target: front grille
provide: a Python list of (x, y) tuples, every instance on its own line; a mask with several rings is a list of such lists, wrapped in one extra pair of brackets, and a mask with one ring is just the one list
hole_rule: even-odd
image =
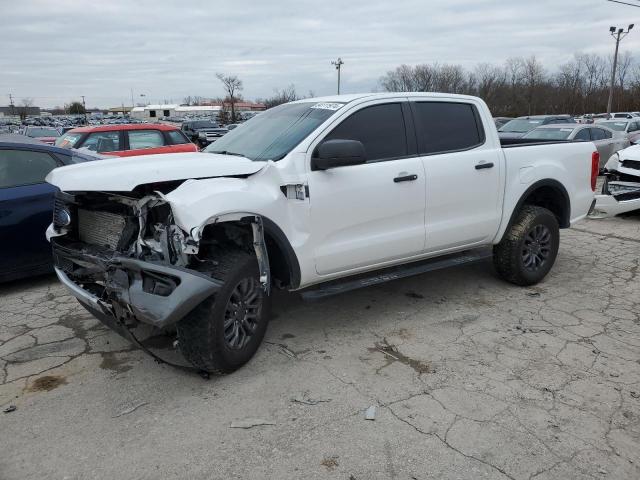
[(621, 167), (634, 169), (639, 170), (640, 170), (640, 161), (632, 160), (623, 160), (621, 163)]
[(93, 245), (107, 247), (115, 251), (122, 236), (126, 221), (125, 216), (107, 212), (93, 211), (82, 209), (78, 209), (78, 237), (80, 241)]

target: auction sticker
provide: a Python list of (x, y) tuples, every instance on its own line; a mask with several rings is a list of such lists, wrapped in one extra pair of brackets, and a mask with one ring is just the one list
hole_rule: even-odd
[(316, 109), (324, 109), (331, 110), (335, 111), (342, 107), (345, 104), (339, 103), (318, 103), (314, 105), (309, 108)]

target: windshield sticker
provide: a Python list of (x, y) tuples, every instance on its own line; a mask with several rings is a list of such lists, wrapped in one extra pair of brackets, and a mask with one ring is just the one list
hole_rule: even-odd
[(560, 131), (565, 132), (570, 132), (574, 130), (571, 128), (561, 128)]
[(539, 120), (530, 120), (529, 122), (533, 124), (538, 124), (542, 122)]
[(318, 103), (314, 105), (309, 108), (316, 109), (323, 109), (335, 111), (341, 108), (344, 105), (341, 103)]

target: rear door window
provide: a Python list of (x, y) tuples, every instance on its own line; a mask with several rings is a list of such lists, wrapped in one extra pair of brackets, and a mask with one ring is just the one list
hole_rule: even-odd
[(129, 149), (132, 150), (152, 148), (155, 148), (164, 146), (164, 139), (161, 132), (157, 130), (132, 130), (128, 132), (129, 140)]
[(366, 107), (354, 113), (337, 126), (324, 140), (334, 139), (357, 140), (363, 143), (365, 149), (367, 161), (371, 161), (398, 158), (406, 156), (408, 151), (404, 119), (400, 102)]
[(183, 144), (190, 143), (190, 142), (182, 132), (178, 130), (171, 130), (166, 132), (170, 140), (171, 144)]
[(485, 135), (475, 106), (465, 103), (441, 102), (416, 102), (412, 104), (415, 119), (418, 142), (418, 150), (420, 154), (427, 155), (455, 151), (467, 150), (478, 146), (484, 143)]
[(120, 131), (106, 131), (104, 132), (96, 132), (90, 133), (86, 140), (82, 143), (81, 147), (100, 153), (118, 151), (122, 150), (120, 142)]
[(23, 150), (0, 149), (0, 188), (7, 188), (25, 185), (43, 183), (46, 176), (50, 171), (59, 166), (58, 162), (47, 153)]
[(583, 129), (582, 129), (575, 135), (574, 140), (579, 141), (590, 141), (591, 139), (590, 130), (591, 129), (585, 128)]
[(591, 136), (593, 141), (603, 140), (606, 138), (605, 131), (599, 128), (591, 128)]

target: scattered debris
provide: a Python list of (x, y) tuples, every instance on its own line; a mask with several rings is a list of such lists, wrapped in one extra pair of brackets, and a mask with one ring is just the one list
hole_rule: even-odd
[(368, 420), (375, 420), (376, 412), (376, 407), (377, 406), (373, 405), (369, 407), (368, 407), (365, 412), (365, 419)]
[(332, 456), (330, 457), (325, 457), (320, 464), (325, 467), (330, 471), (331, 471), (339, 465), (338, 461), (336, 460), (340, 457), (336, 456)]
[(282, 333), (281, 339), (288, 339), (295, 338), (295, 335), (288, 333), (284, 333), (283, 335)]
[(632, 398), (640, 398), (640, 393), (639, 393), (635, 391), (631, 391), (630, 394)]
[(526, 292), (526, 295), (530, 297), (539, 297), (542, 295), (538, 292), (533, 291), (531, 292)]
[(3, 412), (4, 414), (13, 412), (17, 410), (17, 407), (14, 405), (10, 405), (4, 409)]
[(433, 373), (431, 366), (427, 363), (410, 358), (399, 352), (395, 346), (388, 343), (386, 339), (382, 342), (377, 342), (374, 347), (367, 349), (371, 352), (378, 352), (382, 353), (388, 357), (388, 360), (386, 364), (377, 370), (378, 373), (392, 363), (397, 361), (410, 367), (419, 374), (429, 373)]
[(292, 397), (290, 400), (291, 402), (314, 406), (320, 403), (326, 403), (331, 401), (332, 399), (328, 398), (324, 399), (314, 399), (310, 397), (307, 391), (304, 391), (300, 397)]
[(131, 413), (143, 406), (148, 404), (148, 402), (141, 402), (127, 409), (126, 409), (111, 418), (117, 418)]
[(406, 296), (410, 298), (417, 299), (424, 299), (424, 296), (415, 292), (409, 291), (411, 292), (406, 292), (405, 295)]
[(520, 325), (516, 325), (514, 328), (517, 330), (521, 331), (523, 333), (546, 333), (551, 335), (555, 333), (552, 329), (536, 328), (530, 328), (524, 327)]
[(266, 342), (263, 343), (274, 345), (278, 347), (280, 353), (291, 358), (297, 358), (296, 354), (287, 347), (287, 345), (281, 343), (264, 341)]
[(610, 377), (617, 377), (621, 376), (617, 373), (610, 373), (610, 375), (609, 373)]
[(272, 421), (258, 418), (248, 418), (246, 419), (238, 420), (234, 421), (230, 424), (230, 428), (234, 428), (249, 429), (258, 426), (272, 425), (276, 425), (276, 423)]

